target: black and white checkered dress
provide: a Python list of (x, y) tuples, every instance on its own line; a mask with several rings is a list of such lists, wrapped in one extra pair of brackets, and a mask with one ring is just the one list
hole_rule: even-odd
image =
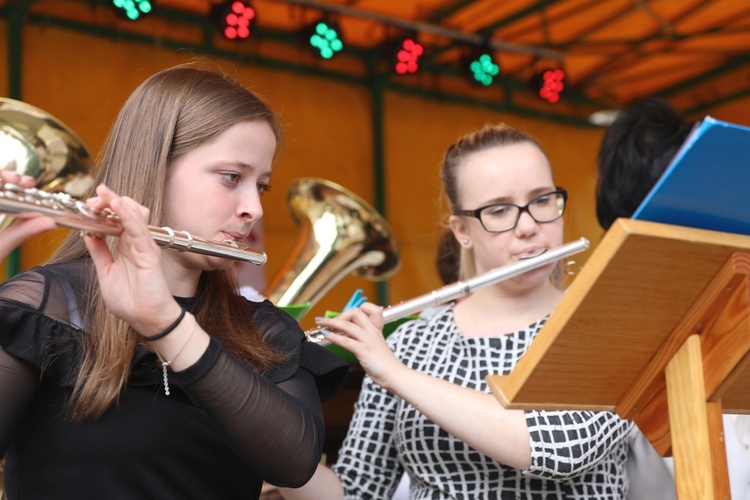
[[(627, 457), (627, 436), (633, 424), (609, 412), (573, 411), (526, 411), (526, 418), (530, 433), (532, 464), (528, 470), (521, 471), (507, 466), (480, 453), (447, 433), (405, 402), (384, 390), (365, 377), (349, 430), (334, 468), (344, 485), (348, 498), (380, 500), (390, 498), (404, 472), (410, 476), (410, 499), (623, 499), (628, 491), (625, 464)], [(457, 331), (451, 305), (431, 318), (407, 322), (389, 337), (388, 342), (399, 358), (410, 367), (465, 387), (489, 393), (484, 377), (490, 374), (508, 374), (541, 328), (545, 319), (513, 333), (494, 337), (464, 337)]]

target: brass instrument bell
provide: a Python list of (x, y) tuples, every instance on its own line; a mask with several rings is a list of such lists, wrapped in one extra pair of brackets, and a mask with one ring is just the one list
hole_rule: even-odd
[(291, 213), (301, 232), (294, 249), (263, 294), (278, 307), (304, 303), (314, 304), (343, 277), (351, 273), (375, 281), (385, 280), (394, 274), (400, 266), (400, 258), (394, 235), (387, 221), (371, 206), (354, 193), (333, 182), (316, 178), (300, 178), (289, 187), (287, 199)]
[[(12, 99), (0, 97), (0, 168), (12, 170), (35, 178), (39, 189), (50, 192), (64, 192), (79, 198), (84, 196), (93, 184), (93, 180), (89, 173), (91, 162), (91, 155), (81, 139), (68, 127), (59, 120), (42, 110), (26, 103)], [(10, 216), (0, 214), (0, 232), (15, 220)]]

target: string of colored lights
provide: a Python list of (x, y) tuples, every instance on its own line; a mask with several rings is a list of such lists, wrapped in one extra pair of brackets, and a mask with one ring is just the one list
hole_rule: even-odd
[(311, 8), (325, 12), (371, 20), (410, 32), (427, 33), (470, 45), (479, 46), (485, 45), (491, 49), (515, 53), (529, 54), (541, 59), (548, 59), (560, 62), (564, 61), (564, 54), (558, 51), (542, 47), (511, 43), (498, 40), (488, 40), (482, 34), (468, 33), (438, 25), (389, 17), (376, 13), (359, 10), (345, 5), (329, 4), (313, 0), (270, 0), (282, 3), (293, 4)]
[[(532, 55), (536, 58), (554, 61), (557, 67), (535, 74), (531, 81), (531, 85), (537, 96), (553, 105), (559, 101), (564, 88), (565, 71), (561, 67), (565, 56), (560, 52), (542, 47), (510, 43), (499, 40), (488, 39), (485, 35), (463, 32), (437, 25), (394, 18), (371, 12), (362, 11), (346, 5), (328, 4), (313, 0), (273, 0), (279, 2), (307, 7), (329, 13), (371, 20), (413, 33), (426, 33), (447, 38), (474, 47), (464, 59), (463, 64), (465, 73), (471, 82), (477, 85), (486, 87), (492, 85), (500, 75), (500, 68), (493, 55), (493, 51), (500, 51)], [(399, 75), (412, 74), (418, 71), (420, 57), (426, 52), (415, 35), (398, 40), (393, 53), (392, 69)], [(338, 40), (344, 39), (340, 30), (337, 26), (336, 33)], [(321, 48), (321, 57), (325, 57), (323, 53)]]
[[(553, 104), (559, 101), (564, 88), (565, 71), (560, 67), (564, 55), (558, 52), (541, 47), (513, 44), (489, 38), (485, 35), (463, 32), (437, 25), (387, 17), (376, 13), (363, 11), (344, 5), (328, 4), (313, 0), (275, 0), (283, 3), (296, 5), (322, 11), (323, 15), (304, 29), (304, 36), (309, 47), (322, 59), (330, 59), (344, 49), (344, 39), (342, 31), (332, 14), (368, 19), (406, 31), (413, 34), (391, 41), (392, 70), (399, 75), (414, 74), (418, 72), (421, 58), (425, 53), (425, 48), (418, 40), (418, 33), (427, 33), (463, 43), (472, 48), (463, 59), (462, 65), (467, 78), (474, 84), (485, 87), (492, 85), (500, 75), (500, 68), (493, 55), (494, 51), (502, 51), (529, 54), (537, 58), (558, 61), (558, 67), (547, 69), (534, 75), (531, 81), (533, 91), (542, 99)], [(248, 0), (226, 0), (211, 4), (211, 15), (225, 39), (242, 41), (251, 37), (255, 30), (257, 13)], [(110, 0), (119, 13), (134, 21), (153, 11), (153, 0)]]

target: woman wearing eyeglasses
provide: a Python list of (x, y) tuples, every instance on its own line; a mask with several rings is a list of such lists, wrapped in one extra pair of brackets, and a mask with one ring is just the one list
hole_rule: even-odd
[[(367, 373), (348, 432), (333, 470), (320, 466), (312, 481), (300, 490), (284, 490), (285, 498), (335, 498), (382, 499), (391, 497), (403, 472), (410, 477), (410, 498), (622, 499), (629, 488), (625, 474), (627, 436), (633, 424), (607, 412), (573, 411), (526, 411), (505, 409), (497, 402), (484, 381), (488, 374), (509, 374), (564, 294), (552, 279), (554, 263), (479, 290), (430, 318), (407, 322), (383, 342), (381, 308), (369, 303), (333, 319), (319, 319), (319, 324), (330, 330), (326, 338), (354, 353)], [(544, 253), (563, 244), (563, 214), (568, 194), (555, 185), (549, 161), (537, 140), (504, 124), (469, 133), (448, 149), (442, 167), (443, 183), (451, 209), (450, 226), (462, 249), (461, 274), (465, 278)]]

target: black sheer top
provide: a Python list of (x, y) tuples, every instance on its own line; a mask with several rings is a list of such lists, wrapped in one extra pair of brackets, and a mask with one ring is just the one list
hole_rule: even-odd
[[(286, 362), (263, 377), (230, 354), (214, 339), (198, 362), (185, 371), (169, 374), (170, 396), (164, 394), (161, 369), (155, 354), (139, 346), (132, 363), (132, 373), (117, 403), (98, 420), (78, 423), (71, 419), (68, 403), (82, 357), (81, 341), (87, 333), (82, 330), (84, 284), (92, 269), (89, 259), (31, 269), (0, 286), (0, 454), (6, 453), (5, 484), (9, 500), (45, 498), (111, 498), (115, 499), (180, 498), (223, 499), (258, 498), (263, 480), (282, 486), (300, 486), (310, 478), (321, 456), (324, 437), (321, 403), (340, 387), (349, 366), (323, 347), (307, 342), (297, 322), (269, 302), (247, 303), (267, 343), (287, 356)], [(190, 311), (191, 300), (177, 299)], [(200, 325), (210, 333), (211, 325)]]

